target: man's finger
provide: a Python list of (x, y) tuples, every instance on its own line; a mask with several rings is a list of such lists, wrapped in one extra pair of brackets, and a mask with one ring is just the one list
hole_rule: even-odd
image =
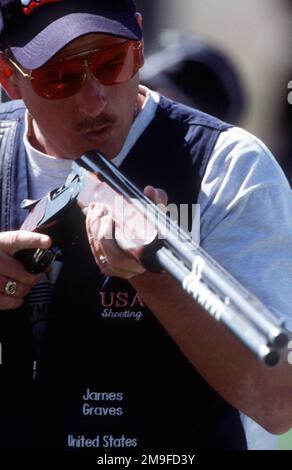
[(21, 299), (14, 297), (5, 295), (0, 293), (0, 310), (11, 310), (15, 309), (19, 307), (23, 304), (24, 300), (25, 299)]
[(157, 205), (159, 204), (166, 205), (167, 205), (168, 199), (167, 193), (162, 189), (147, 185), (144, 189), (144, 194), (150, 199)]
[[(23, 299), (30, 291), (32, 286), (19, 282), (16, 282), (16, 289), (14, 294), (13, 295), (14, 298)], [(0, 276), (0, 292), (2, 295), (6, 295), (5, 290), (5, 288), (10, 279), (10, 278), (4, 276)]]
[(0, 250), (0, 262), (1, 272), (0, 274), (16, 281), (20, 281), (29, 286), (32, 286), (38, 282), (40, 275), (32, 274), (26, 270), (21, 262), (15, 259), (10, 255), (6, 253), (2, 250)]
[(51, 246), (51, 239), (46, 235), (38, 233), (22, 230), (17, 231), (3, 232), (0, 235), (0, 249), (8, 254), (13, 255), (18, 251), (24, 249), (41, 248), (46, 249)]

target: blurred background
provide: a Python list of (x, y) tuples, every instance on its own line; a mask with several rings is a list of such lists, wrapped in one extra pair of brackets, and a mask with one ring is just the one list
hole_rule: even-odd
[[(136, 0), (144, 19), (145, 49), (150, 64), (142, 70), (142, 81), (191, 105), (196, 105), (205, 111), (214, 113), (223, 119), (241, 126), (260, 137), (270, 148), (284, 169), (289, 180), (292, 184), (292, 86), (292, 0), (247, 0), (238, 3), (232, 0), (156, 0)], [(292, 432), (281, 437), (279, 449), (292, 449)], [(157, 56), (157, 51), (165, 51)], [(291, 95), (288, 103), (289, 90)]]
[[(151, 58), (153, 53), (179, 41), (183, 37), (195, 34), (198, 39), (221, 53), (228, 59), (239, 78), (244, 92), (244, 108), (241, 103), (238, 115), (233, 119), (223, 115), (229, 121), (241, 126), (260, 137), (269, 147), (282, 165), (292, 184), (292, 133), (290, 129), (292, 121), (292, 0), (246, 0), (242, 3), (231, 0), (184, 0), (156, 0), (152, 2), (145, 0), (136, 0), (144, 19), (144, 25), (146, 56)], [(289, 84), (290, 80), (291, 104), (288, 103)], [(214, 81), (209, 86), (210, 94), (214, 89)], [(163, 66), (163, 55), (157, 59)], [(147, 71), (147, 83), (151, 72)], [(197, 67), (198, 75), (202, 69)], [(206, 58), (206, 64), (212, 61)], [(196, 89), (197, 80), (193, 80)], [(199, 96), (199, 90), (195, 91)]]

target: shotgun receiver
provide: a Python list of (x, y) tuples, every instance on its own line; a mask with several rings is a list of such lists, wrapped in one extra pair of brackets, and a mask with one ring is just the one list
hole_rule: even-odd
[(166, 271), (178, 281), (183, 289), (211, 315), (214, 319), (223, 324), (232, 332), (266, 365), (273, 366), (279, 362), (290, 338), (289, 332), (285, 329), (283, 320), (270, 311), (200, 247), (191, 237), (166, 215), (164, 211), (151, 201), (109, 161), (96, 151), (92, 151), (72, 163), (72, 171), (64, 186), (53, 191), (40, 200), (23, 206), (29, 207), (30, 211), (21, 228), (27, 230), (45, 233), (52, 237), (53, 244), (50, 250), (26, 250), (16, 253), (16, 257), (23, 262), (27, 270), (33, 273), (42, 272), (53, 260), (57, 251), (78, 237), (76, 218), (81, 217), (83, 208), (87, 207), (90, 202), (103, 202), (111, 208), (115, 224), (115, 236), (119, 244), (120, 235), (129, 241), (128, 251), (138, 258), (146, 268), (156, 272)]

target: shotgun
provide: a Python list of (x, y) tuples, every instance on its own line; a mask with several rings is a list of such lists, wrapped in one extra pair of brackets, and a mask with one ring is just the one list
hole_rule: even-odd
[(91, 151), (72, 163), (72, 170), (64, 186), (56, 189), (37, 201), (24, 201), (22, 207), (29, 209), (29, 213), (20, 229), (45, 233), (52, 238), (52, 247), (47, 250), (22, 250), (14, 255), (25, 265), (28, 271), (34, 273), (41, 272), (50, 265), (59, 251), (78, 237), (78, 225), (83, 217), (82, 210), (86, 208), (90, 202), (101, 202), (110, 207), (115, 224), (115, 237), (118, 243), (121, 238), (129, 240), (128, 250), (148, 269), (154, 272), (168, 272), (195, 301), (213, 318), (224, 325), (261, 361), (268, 366), (274, 366), (280, 362), (291, 335), (285, 328), (284, 321), (268, 309), (192, 239), (188, 232), (179, 227), (161, 207), (157, 206), (148, 198), (112, 163), (96, 151)]

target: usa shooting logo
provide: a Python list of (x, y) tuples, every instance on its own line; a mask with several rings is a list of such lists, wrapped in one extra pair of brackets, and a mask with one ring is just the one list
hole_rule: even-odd
[(23, 7), (22, 10), (24, 14), (28, 15), (36, 8), (45, 4), (59, 2), (65, 0), (20, 0), (21, 3)]

